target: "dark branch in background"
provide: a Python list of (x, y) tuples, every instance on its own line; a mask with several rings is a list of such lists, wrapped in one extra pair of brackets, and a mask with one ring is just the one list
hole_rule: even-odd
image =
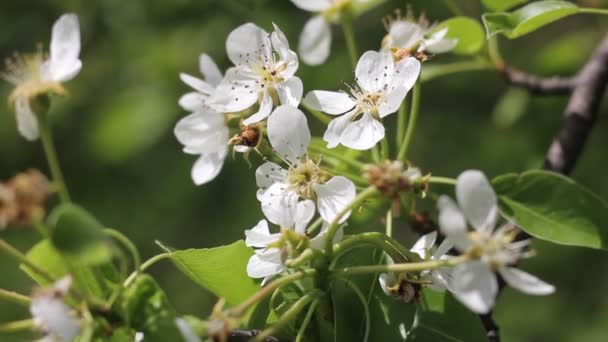
[(568, 94), (575, 88), (578, 82), (577, 77), (569, 78), (554, 77), (546, 78), (540, 77), (535, 75), (531, 75), (507, 65), (499, 66), (499, 71), (506, 81), (510, 85), (527, 89), (530, 93), (540, 95)]
[[(572, 86), (571, 95), (567, 106), (565, 110), (562, 125), (558, 131), (546, 155), (543, 169), (566, 175), (570, 174), (580, 156), (597, 117), (601, 100), (608, 83), (608, 33), (586, 63), (573, 79), (561, 79), (557, 78), (545, 79), (526, 75), (516, 69), (515, 80), (508, 78), (510, 82), (528, 89), (533, 93), (550, 94), (558, 94), (566, 91), (566, 86)], [(499, 329), (491, 313), (479, 316), (486, 330), (489, 341), (494, 342), (499, 342), (500, 338), (498, 333)], [(525, 239), (531, 237), (522, 230), (516, 239)], [(499, 294), (506, 284), (499, 276)], [(513, 75), (513, 69), (505, 68), (502, 74)]]
[[(247, 342), (261, 333), (261, 330), (232, 330), (227, 340), (229, 342)], [(278, 338), (274, 337), (268, 337), (263, 341), (270, 342), (280, 342)]]

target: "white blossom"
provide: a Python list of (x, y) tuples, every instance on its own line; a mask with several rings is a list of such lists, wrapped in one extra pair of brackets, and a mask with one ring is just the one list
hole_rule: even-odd
[(179, 100), (179, 104), (186, 110), (195, 112), (180, 120), (174, 129), (174, 133), (180, 143), (184, 145), (183, 152), (199, 156), (192, 169), (191, 176), (196, 185), (201, 185), (207, 183), (215, 178), (221, 170), (228, 151), (229, 130), (226, 124), (225, 115), (210, 108), (208, 102), (210, 97), (215, 91), (222, 78), (221, 72), (211, 58), (207, 54), (202, 54), (199, 59), (199, 67), (205, 78), (204, 80), (182, 73), (179, 77), (196, 91), (183, 95)]
[(63, 95), (67, 93), (60, 83), (71, 80), (78, 74), (82, 67), (82, 63), (79, 57), (81, 47), (79, 21), (75, 14), (64, 14), (53, 25), (48, 57), (40, 51), (30, 55), (16, 55), (14, 59), (7, 61), (7, 70), (0, 75), (4, 79), (13, 84), (15, 88), (9, 98), (15, 107), (18, 131), (26, 140), (33, 141), (39, 138), (39, 129), (37, 117), (32, 108), (30, 102), (40, 95), (54, 94)]
[(323, 138), (328, 144), (328, 148), (333, 148), (340, 144), (358, 150), (366, 150), (371, 148), (385, 137), (385, 129), (381, 122), (381, 119), (397, 111), (408, 92), (416, 82), (420, 72), (420, 62), (414, 58), (410, 57), (404, 59), (395, 64), (390, 53), (382, 52), (368, 51), (362, 55), (357, 64), (355, 72), (356, 80), (356, 85), (349, 89), (350, 93), (317, 90), (309, 92), (304, 100), (305, 104), (312, 108), (330, 115), (340, 116), (331, 121), (325, 133)]
[(226, 45), (228, 56), (235, 66), (227, 70), (225, 77), (219, 85), (218, 90), (211, 98), (212, 105), (220, 112), (240, 112), (258, 104), (258, 111), (243, 121), (243, 125), (250, 125), (266, 119), (271, 113), (273, 108), (279, 104), (287, 104), (295, 107), (299, 105), (303, 91), (302, 81), (295, 75), (299, 65), (297, 53), (289, 49), (289, 44), (283, 32), (274, 24), (274, 31), (270, 35), (263, 29), (251, 23), (247, 23), (237, 28), (229, 34)]
[(70, 342), (79, 334), (81, 326), (79, 322), (72, 313), (70, 307), (65, 304), (64, 299), (70, 288), (72, 279), (68, 276), (57, 281), (51, 288), (41, 290), (34, 294), (29, 308), (35, 324), (45, 335), (45, 341), (64, 342)]
[[(284, 105), (277, 108), (268, 120), (267, 127), (268, 136), (270, 143), (276, 152), (288, 165), (287, 170), (274, 162), (267, 162), (261, 165), (256, 171), (256, 182), (259, 188), (257, 197), (261, 204), (262, 210), (269, 221), (283, 227), (291, 227), (296, 220), (298, 203), (304, 200), (314, 200), (320, 215), (326, 222), (332, 222), (344, 208), (348, 206), (356, 196), (356, 186), (348, 179), (342, 176), (334, 176), (320, 169), (316, 163), (306, 157), (307, 148), (311, 141), (311, 137), (306, 118), (302, 112), (296, 108)], [(340, 222), (345, 222), (350, 212), (341, 218)]]
[[(452, 242), (448, 239), (446, 239), (432, 252), (434, 246), (437, 238), (437, 232), (432, 232), (421, 237), (410, 250), (410, 251), (419, 255), (424, 261), (437, 260), (443, 260), (449, 258), (446, 254), (453, 246)], [(452, 269), (443, 267), (437, 269), (422, 271), (421, 276), (430, 278), (431, 284), (427, 285), (430, 288), (436, 291), (444, 291), (451, 288), (452, 274)]]
[[(498, 285), (494, 272), (498, 272), (503, 278), (507, 284), (527, 294), (540, 295), (546, 295), (554, 292), (554, 287), (531, 275), (512, 266), (521, 258), (525, 256), (525, 249), (530, 241), (513, 241), (517, 233), (506, 224), (495, 230), (495, 226), (498, 219), (497, 197), (494, 191), (484, 174), (480, 171), (470, 170), (462, 173), (457, 180), (456, 190), (457, 204), (450, 198), (446, 196), (440, 197), (438, 204), (440, 209), (439, 224), (442, 231), (455, 245), (458, 250), (477, 257), (478, 259), (458, 265), (453, 270), (453, 291), (456, 297), (476, 313), (488, 313), (493, 306), (498, 289)], [(467, 222), (475, 229), (471, 232), (467, 232)]]
[(426, 52), (436, 54), (448, 52), (455, 48), (459, 39), (447, 38), (448, 28), (437, 29), (435, 26), (430, 26), (424, 15), (417, 23), (410, 15), (404, 19), (398, 18), (397, 20), (391, 21), (387, 24), (388, 34), (384, 39), (382, 45), (383, 49), (387, 50), (396, 49), (403, 49), (407, 50), (411, 53), (417, 52), (422, 53)]

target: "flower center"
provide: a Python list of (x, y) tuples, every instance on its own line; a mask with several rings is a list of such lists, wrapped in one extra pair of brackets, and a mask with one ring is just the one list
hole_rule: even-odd
[(472, 249), (472, 253), (483, 261), (489, 264), (492, 269), (496, 270), (500, 267), (506, 264), (512, 264), (521, 258), (523, 254), (523, 248), (528, 244), (513, 242), (516, 235), (516, 231), (502, 226), (493, 233), (475, 231), (469, 232), (469, 237), (475, 244)]
[(5, 60), (6, 70), (0, 73), (0, 77), (15, 86), (15, 88), (8, 99), (12, 102), (18, 97), (23, 97), (29, 99), (49, 92), (53, 92), (60, 95), (66, 94), (64, 88), (57, 82), (46, 80), (43, 75), (44, 54), (40, 51), (32, 54), (15, 54), (13, 58)]
[(313, 188), (314, 184), (322, 184), (329, 180), (330, 176), (328, 173), (320, 169), (316, 163), (309, 159), (306, 160), (296, 165), (289, 168), (287, 178), (288, 182), (293, 190), (302, 198), (307, 199), (314, 199), (315, 194)]

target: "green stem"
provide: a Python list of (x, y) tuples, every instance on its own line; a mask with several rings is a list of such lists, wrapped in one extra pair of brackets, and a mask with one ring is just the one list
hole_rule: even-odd
[(49, 230), (43, 222), (37, 219), (32, 220), (32, 224), (41, 236), (44, 239), (48, 239), (50, 236)]
[(353, 27), (352, 18), (348, 12), (344, 11), (341, 16), (341, 20), (342, 28), (348, 51), (351, 63), (353, 70), (355, 69), (357, 64), (358, 58), (358, 51), (355, 38)]
[(318, 272), (314, 269), (306, 269), (287, 275), (283, 276), (272, 281), (258, 291), (238, 306), (230, 310), (230, 314), (237, 316), (242, 316), (250, 307), (263, 299), (270, 294), (275, 290), (282, 286), (289, 284), (306, 277), (314, 276)]
[(70, 203), (70, 198), (64, 179), (53, 141), (52, 132), (48, 117), (48, 113), (42, 113), (37, 115), (40, 127), (40, 136), (53, 181), (56, 187), (60, 198), (63, 203)]
[(371, 150), (371, 154), (372, 160), (374, 163), (379, 163), (381, 160), (381, 155), (380, 148), (376, 143)]
[(37, 265), (33, 263), (29, 260), (27, 258), (23, 253), (16, 249), (12, 246), (2, 239), (0, 239), (0, 250), (4, 251), (8, 255), (12, 257), (16, 260), (22, 263), (28, 267), (34, 272), (36, 273), (50, 282), (54, 282), (55, 279), (52, 276)]
[(370, 186), (358, 194), (352, 202), (338, 213), (338, 214), (330, 224), (328, 228), (325, 243), (325, 250), (328, 257), (331, 257), (333, 250), (333, 238), (339, 228), (339, 223), (343, 216), (344, 216), (362, 203), (369, 198), (377, 194), (377, 190), (374, 186)]
[(501, 55), (499, 50), (498, 41), (496, 36), (493, 36), (489, 38), (488, 43), (488, 53), (491, 61), (497, 69), (501, 70), (504, 68), (505, 64), (504, 60)]
[(386, 234), (388, 237), (392, 237), (393, 229), (393, 218), (392, 211), (393, 210), (389, 209), (386, 214)]
[(441, 184), (452, 185), (456, 185), (456, 180), (452, 178), (446, 177), (438, 177), (432, 176), (427, 179), (427, 182), (433, 184)]
[(420, 81), (417, 81), (413, 88), (412, 97), (412, 102), (407, 129), (400, 149), (398, 155), (397, 160), (401, 160), (404, 161), (406, 158), (408, 149), (410, 145), (416, 125), (418, 115), (419, 111), (420, 101)]
[(388, 141), (388, 137), (385, 137), (385, 138), (381, 140), (381, 160), (387, 160), (389, 159), (390, 151), (390, 145)]
[(31, 303), (31, 301), (30, 297), (17, 293), (16, 292), (3, 289), (0, 289), (0, 299), (3, 299), (10, 302), (27, 306)]
[(315, 299), (311, 304), (304, 319), (296, 336), (296, 342), (302, 342), (304, 337), (305, 332), (309, 325), (314, 314), (315, 310), (319, 303), (319, 299)]
[(123, 286), (125, 288), (130, 286), (131, 284), (136, 278), (138, 274), (142, 273), (148, 268), (157, 262), (161, 260), (166, 259), (171, 257), (171, 253), (163, 253), (155, 256), (149, 259), (145, 262), (137, 269), (124, 281)]
[(608, 9), (592, 8), (580, 8), (579, 11), (579, 13), (598, 14), (608, 15)]
[(316, 153), (337, 159), (349, 165), (358, 169), (362, 169), (365, 164), (359, 161), (349, 158), (345, 157), (344, 154), (339, 153), (333, 150), (328, 149), (310, 144), (309, 149)]
[(385, 234), (378, 232), (367, 232), (348, 237), (334, 246), (334, 260), (349, 250), (364, 245), (371, 245), (377, 247), (386, 253), (395, 261), (412, 261), (421, 260), (417, 254), (413, 253), (404, 247), (395, 240)]
[(458, 6), (455, 2), (454, 0), (443, 0), (444, 3), (447, 8), (456, 16), (462, 16), (464, 13)]
[(404, 100), (399, 110), (397, 120), (397, 129), (395, 137), (396, 137), (396, 145), (394, 145), (398, 147), (401, 146), (406, 129), (407, 114), (407, 110), (408, 106), (406, 100)]
[(32, 330), (36, 327), (35, 323), (33, 319), (27, 319), (25, 320), (17, 321), (5, 323), (0, 325), (0, 333), (3, 334), (7, 334), (19, 332), (23, 331)]
[(306, 294), (294, 303), (291, 306), (274, 324), (257, 335), (254, 341), (264, 341), (270, 336), (274, 334), (275, 332), (286, 324), (295, 319), (300, 312), (305, 309), (308, 304), (322, 296), (322, 291), (316, 289)]
[(130, 239), (120, 232), (114, 229), (108, 228), (103, 229), (103, 233), (109, 236), (118, 241), (128, 250), (132, 257), (133, 261), (133, 266), (136, 271), (140, 268), (141, 264), (141, 257), (138, 250), (135, 246)]
[(338, 270), (334, 270), (333, 274), (337, 276), (359, 274), (386, 272), (396, 272), (400, 273), (407, 272), (416, 272), (435, 269), (443, 267), (452, 267), (470, 260), (470, 256), (466, 255), (461, 255), (461, 256), (443, 260), (435, 260), (412, 263), (402, 263), (387, 265), (376, 265), (358, 266), (348, 267)]
[(320, 228), (321, 228), (323, 221), (322, 217), (320, 217), (314, 221), (307, 229), (307, 233), (309, 236), (313, 234)]

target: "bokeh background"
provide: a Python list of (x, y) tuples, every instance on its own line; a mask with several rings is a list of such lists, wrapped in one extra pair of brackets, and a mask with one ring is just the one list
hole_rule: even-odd
[[(39, 41), (48, 46), (51, 25), (63, 12), (76, 12), (81, 19), (84, 69), (67, 87), (71, 96), (53, 101), (52, 118), (60, 157), (73, 199), (94, 213), (104, 223), (132, 237), (145, 259), (160, 251), (153, 240), (159, 240), (178, 248), (219, 246), (243, 237), (243, 230), (254, 225), (262, 216), (255, 194), (254, 168), (240, 158), (230, 159), (219, 177), (213, 183), (196, 188), (189, 177), (194, 158), (183, 153), (172, 132), (175, 122), (186, 113), (177, 106), (178, 97), (189, 89), (177, 79), (180, 71), (198, 74), (198, 56), (202, 51), (212, 55), (223, 69), (229, 66), (224, 47), (228, 32), (248, 20), (270, 30), (273, 21), (285, 32), (295, 49), (300, 31), (309, 14), (294, 7), (289, 0), (129, 0), (80, 1), (76, 0), (0, 1), (0, 56), (8, 56), (14, 51), (32, 51)], [(566, 97), (528, 97), (525, 92), (509, 89), (494, 71), (479, 71), (436, 79), (423, 85), (422, 109), (410, 156), (425, 172), (454, 177), (463, 169), (480, 168), (490, 176), (538, 167), (560, 123)], [(608, 253), (534, 242), (539, 257), (524, 261), (525, 268), (557, 286), (557, 294), (547, 297), (530, 297), (507, 288), (500, 298), (496, 315), (505, 341), (606, 341), (608, 318)], [(606, 17), (582, 15), (571, 17), (515, 41), (501, 40), (501, 50), (510, 64), (543, 75), (571, 75), (584, 62), (608, 28)], [(7, 105), (0, 105), (0, 179), (6, 179), (30, 167), (48, 171), (39, 144), (27, 142), (16, 134), (14, 114)], [(608, 99), (572, 177), (608, 199)], [(168, 262), (157, 264), (151, 270), (180, 312), (206, 316), (216, 298), (192, 283)], [(451, 15), (441, 1), (389, 1), (358, 19), (355, 29), (360, 50), (377, 49), (385, 31), (380, 20), (395, 9), (409, 4), (417, 11), (424, 10), (431, 19), (439, 21)], [(301, 66), (298, 73), (306, 89), (338, 89), (342, 80), (351, 82), (352, 73), (340, 27), (335, 27), (331, 59), (321, 67)], [(0, 287), (27, 292), (35, 286), (12, 261), (0, 255)], [(0, 236), (26, 251), (37, 239), (36, 232), (30, 229), (0, 231)], [(0, 306), (0, 322), (26, 318), (29, 313), (20, 307), (2, 302)], [(459, 0), (466, 14), (478, 18), (482, 10), (478, 0)], [(443, 54), (428, 63), (445, 63), (463, 58)], [(607, 0), (579, 1), (582, 6), (608, 7)], [(396, 233), (403, 237), (408, 228), (406, 221), (397, 221)], [(20, 341), (29, 338), (22, 336), (0, 336), (0, 341)], [(1, 83), (0, 96), (8, 96), (11, 86)], [(317, 136), (324, 129), (310, 118)], [(394, 130), (394, 121), (388, 121), (389, 130)], [(370, 222), (370, 229), (381, 224)]]

